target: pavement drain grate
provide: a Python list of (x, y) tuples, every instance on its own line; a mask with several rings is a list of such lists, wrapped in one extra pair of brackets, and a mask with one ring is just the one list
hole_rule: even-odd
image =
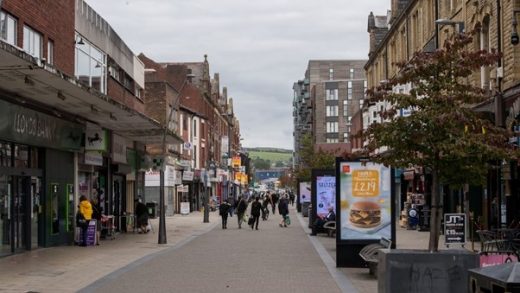
[(51, 272), (47, 271), (31, 271), (33, 272), (28, 272), (20, 273), (20, 275), (28, 276), (47, 277), (56, 277), (65, 273), (66, 272), (60, 271)]

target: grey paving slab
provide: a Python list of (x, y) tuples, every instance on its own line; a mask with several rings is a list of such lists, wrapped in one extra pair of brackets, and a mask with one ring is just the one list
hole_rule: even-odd
[(288, 228), (278, 227), (280, 216), (276, 215), (260, 223), (260, 230), (254, 231), (244, 224), (241, 230), (237, 228), (236, 217), (230, 218), (229, 229), (223, 230), (218, 227), (207, 233), (193, 238), (182, 245), (164, 251), (152, 258), (129, 268), (125, 268), (115, 273), (114, 278), (106, 278), (85, 288), (82, 292), (281, 292), (342, 292), (311, 243), (293, 214), (293, 225)]

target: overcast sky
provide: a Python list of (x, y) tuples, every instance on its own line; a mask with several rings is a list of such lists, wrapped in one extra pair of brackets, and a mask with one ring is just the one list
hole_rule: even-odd
[(235, 113), (240, 121), (243, 145), (247, 147), (269, 146), (293, 149), (292, 83), (303, 78), (309, 59), (367, 59), (368, 49), (367, 18), (371, 10), (377, 15), (383, 15), (390, 6), (390, 0), (264, 0), (260, 1), (240, 0), (87, 0), (90, 6), (103, 16), (136, 54), (141, 52), (158, 62), (176, 62), (203, 61), (203, 55), (208, 53), (211, 73), (220, 73), (221, 86), (228, 86), (228, 96), (233, 97)]

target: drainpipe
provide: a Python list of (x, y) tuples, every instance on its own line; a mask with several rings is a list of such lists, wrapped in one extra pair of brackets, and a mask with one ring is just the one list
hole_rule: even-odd
[[(502, 206), (506, 204), (502, 189), (503, 188), (502, 179), (502, 162), (498, 160), (497, 165), (497, 172), (496, 176), (497, 184), (497, 195), (498, 207), (497, 209), (498, 215), (496, 215), (498, 228), (501, 228), (503, 223), (502, 222)], [(497, 71), (496, 84), (497, 90), (497, 94), (495, 97), (495, 124), (498, 126), (503, 126), (503, 112), (504, 108), (500, 74)], [(501, 7), (500, 0), (496, 0), (497, 12), (496, 16), (497, 24), (497, 48), (498, 54), (502, 54), (501, 15)], [(502, 57), (499, 57), (497, 64), (497, 70), (502, 67)]]
[[(436, 50), (439, 49), (439, 26), (437, 25), (435, 25), (435, 48)], [(434, 18), (435, 20), (439, 19), (439, 0), (436, 0), (435, 3), (435, 16)], [(499, 1), (501, 0), (496, 0)]]

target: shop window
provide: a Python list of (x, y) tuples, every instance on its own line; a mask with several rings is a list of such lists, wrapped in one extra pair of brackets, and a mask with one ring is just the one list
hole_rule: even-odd
[(20, 168), (28, 168), (29, 166), (29, 147), (24, 145), (15, 145), (14, 151), (15, 167)]
[(12, 156), (11, 143), (3, 142), (0, 141), (0, 166), (3, 167), (11, 167), (12, 163)]

